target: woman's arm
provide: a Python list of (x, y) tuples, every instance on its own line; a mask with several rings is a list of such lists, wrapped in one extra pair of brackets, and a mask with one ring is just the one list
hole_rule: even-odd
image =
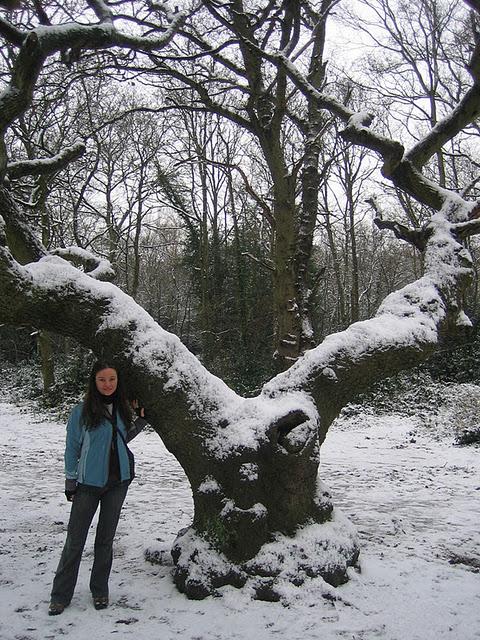
[(84, 434), (84, 430), (81, 424), (81, 417), (82, 405), (77, 405), (72, 411), (67, 424), (66, 443), (64, 459), (65, 461), (65, 491), (68, 500), (77, 489), (78, 464), (82, 446)]
[(134, 438), (145, 428), (148, 424), (144, 417), (145, 413), (144, 407), (140, 407), (138, 402), (135, 398), (131, 403), (133, 409), (137, 416), (132, 422), (127, 431), (127, 442), (131, 441)]
[(127, 435), (126, 439), (128, 443), (130, 441), (134, 438), (149, 424), (142, 416), (139, 416), (131, 422), (130, 428), (127, 431)]

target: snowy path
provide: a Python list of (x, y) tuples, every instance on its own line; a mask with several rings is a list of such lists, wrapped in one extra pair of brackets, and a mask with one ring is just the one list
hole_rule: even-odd
[(330, 433), (322, 450), (322, 479), (329, 485), (336, 502), (357, 525), (362, 543), (362, 574), (353, 573), (350, 583), (336, 590), (337, 601), (321, 598), (326, 589), (318, 580), (294, 594), (289, 606), (250, 601), (247, 595), (229, 587), (223, 590), (224, 596), (199, 602), (188, 601), (173, 588), (169, 566), (153, 566), (143, 561), (143, 549), (171, 543), (178, 529), (190, 523), (191, 495), (181, 470), (154, 433), (142, 434), (132, 445), (137, 457), (138, 477), (130, 490), (119, 527), (111, 586), (112, 607), (99, 613), (92, 608), (88, 591), (88, 577), (93, 541), (89, 538), (74, 600), (62, 616), (52, 618), (47, 615), (48, 593), (64, 539), (69, 507), (63, 496), (63, 455), (64, 425), (41, 421), (7, 404), (0, 404), (0, 640), (43, 640), (63, 636), (75, 640), (104, 639), (116, 635), (137, 640), (216, 640), (284, 638), (290, 640), (336, 639), (363, 640), (480, 640), (480, 458), (478, 448), (454, 448), (446, 441), (436, 443), (419, 436), (411, 443), (412, 422), (392, 417), (357, 424), (345, 421)]

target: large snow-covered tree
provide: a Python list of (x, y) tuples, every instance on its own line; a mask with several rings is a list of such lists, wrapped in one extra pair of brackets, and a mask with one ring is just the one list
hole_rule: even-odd
[[(289, 369), (269, 381), (255, 398), (242, 398), (206, 370), (177, 337), (164, 331), (141, 307), (109, 281), (110, 267), (85, 251), (47, 252), (29, 224), (29, 218), (15, 200), (14, 175), (54, 171), (83, 151), (79, 142), (50, 157), (10, 162), (3, 142), (0, 146), (0, 321), (39, 328), (72, 337), (102, 357), (114, 358), (127, 372), (132, 392), (146, 405), (151, 423), (185, 470), (191, 485), (195, 510), (192, 525), (180, 533), (173, 547), (176, 585), (190, 597), (203, 598), (224, 584), (250, 585), (258, 598), (279, 599), (283, 580), (299, 585), (310, 577), (321, 576), (334, 586), (348, 579), (348, 568), (358, 560), (358, 546), (350, 525), (334, 510), (330, 496), (318, 478), (321, 445), (332, 422), (347, 402), (374, 382), (424, 360), (445, 335), (469, 324), (462, 308), (462, 295), (472, 276), (472, 264), (463, 240), (480, 230), (477, 204), (427, 178), (421, 171), (445, 143), (474, 122), (480, 110), (480, 42), (478, 38), (479, 2), (469, 0), (472, 30), (471, 85), (451, 111), (410, 148), (375, 131), (373, 115), (366, 111), (356, 112), (312, 83), (290, 55), (292, 49), (277, 39), (269, 39), (266, 47), (249, 40), (247, 28), (243, 45), (266, 63), (280, 67), (285, 82), (323, 113), (344, 123), (342, 137), (381, 156), (384, 178), (432, 210), (431, 217), (423, 228), (408, 228), (388, 219), (375, 201), (379, 224), (423, 252), (424, 276), (386, 298), (373, 319), (355, 323), (304, 354)], [(88, 0), (77, 13), (62, 13), (57, 2), (35, 2), (39, 24), (23, 28), (13, 14), (0, 17), (0, 34), (16, 53), (13, 68), (0, 96), (0, 131), (3, 138), (11, 125), (31, 105), (37, 79), (46, 60), (58, 54), (70, 65), (84, 51), (127, 49), (137, 56), (167, 47), (179, 24), (190, 17), (181, 13), (163, 14), (166, 4)], [(209, 2), (219, 12), (235, 7), (245, 24), (254, 19), (261, 2)], [(274, 0), (267, 5), (281, 14), (292, 2)], [(120, 16), (130, 6), (134, 13)]]

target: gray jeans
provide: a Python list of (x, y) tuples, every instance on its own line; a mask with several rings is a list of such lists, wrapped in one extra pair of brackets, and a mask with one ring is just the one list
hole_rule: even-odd
[(51, 601), (68, 605), (72, 598), (76, 583), (81, 559), (89, 528), (99, 504), (100, 510), (94, 546), (94, 559), (90, 581), (90, 590), (93, 597), (99, 597), (108, 596), (108, 583), (113, 557), (112, 546), (121, 510), (128, 488), (128, 483), (122, 483), (114, 486), (105, 488), (101, 493), (95, 493), (80, 485), (74, 497), (71, 510), (66, 541), (54, 579), (51, 594)]

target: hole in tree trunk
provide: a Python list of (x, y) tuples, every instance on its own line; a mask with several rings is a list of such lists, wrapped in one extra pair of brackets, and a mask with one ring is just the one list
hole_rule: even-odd
[(281, 418), (272, 425), (272, 430), (276, 432), (277, 436), (277, 443), (281, 446), (285, 446), (287, 436), (296, 428), (308, 420), (308, 416), (301, 410), (294, 410)]

